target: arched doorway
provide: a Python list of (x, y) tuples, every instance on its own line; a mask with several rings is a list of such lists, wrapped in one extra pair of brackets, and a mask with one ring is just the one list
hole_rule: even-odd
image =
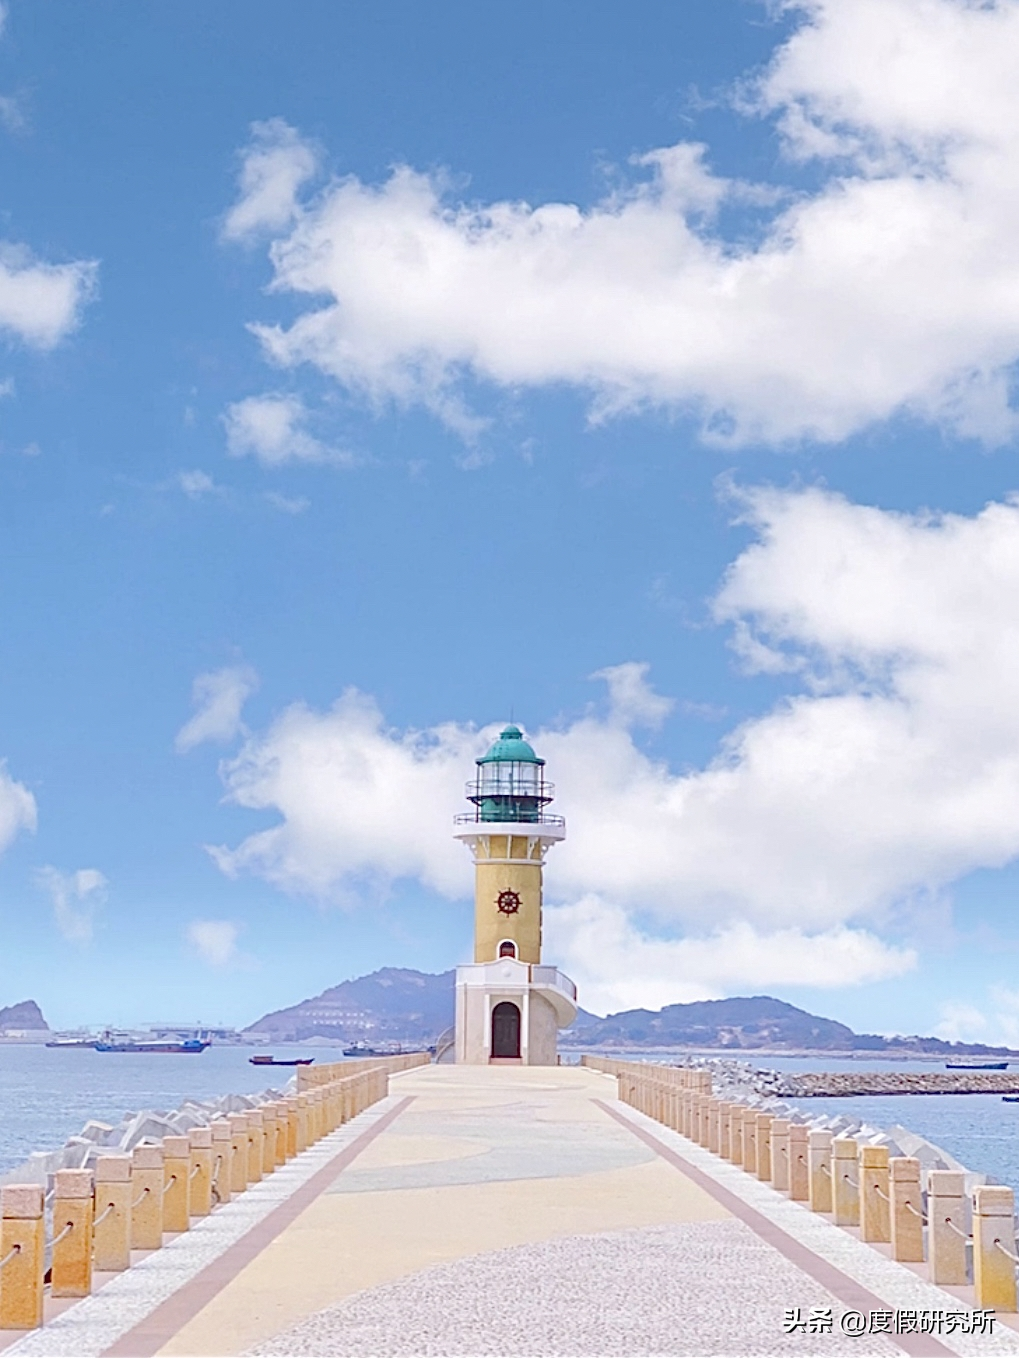
[(492, 1038), (491, 1055), (495, 1058), (520, 1058), (520, 1033), (521, 1017), (520, 1010), (515, 1003), (504, 1001), (494, 1007), (491, 1020)]
[(503, 940), (499, 946), (499, 958), (510, 958), (515, 959), (517, 956), (517, 950), (515, 942), (511, 940)]

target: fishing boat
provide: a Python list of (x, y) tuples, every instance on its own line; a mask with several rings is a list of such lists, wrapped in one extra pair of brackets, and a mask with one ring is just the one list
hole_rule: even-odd
[(972, 1062), (962, 1063), (945, 1063), (945, 1068), (949, 1070), (964, 1071), (1003, 1071), (1008, 1069), (1009, 1061), (1001, 1061), (976, 1063)]
[(179, 1040), (145, 1039), (130, 1039), (98, 1040), (94, 1042), (94, 1048), (97, 1052), (136, 1053), (154, 1054), (152, 1053), (191, 1054), (201, 1053), (211, 1045), (209, 1041), (198, 1038)]
[(310, 1065), (314, 1061), (314, 1057), (287, 1059), (278, 1059), (271, 1055), (259, 1054), (249, 1058), (250, 1063), (257, 1066), (281, 1066), (290, 1067)]
[(1019, 1103), (1019, 1093), (1014, 1095), (1002, 1095), (1002, 1102)]

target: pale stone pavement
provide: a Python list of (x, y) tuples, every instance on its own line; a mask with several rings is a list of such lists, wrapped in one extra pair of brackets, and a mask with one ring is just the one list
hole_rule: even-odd
[[(999, 1326), (994, 1336), (844, 1336), (837, 1322), (847, 1307), (958, 1309), (959, 1300), (693, 1144), (616, 1102), (614, 1080), (584, 1069), (432, 1066), (393, 1078), (390, 1099), (305, 1154), (319, 1157), (281, 1210), (281, 1171), (151, 1258), (60, 1319), (69, 1323), (15, 1345), (11, 1353), (222, 1355), (246, 1354), (399, 1355), (882, 1354), (1019, 1353), (1019, 1336)], [(783, 1334), (783, 1311), (831, 1307), (834, 1334)], [(111, 1345), (113, 1304), (134, 1308)], [(231, 1225), (231, 1208), (250, 1213), (240, 1227)], [(209, 1243), (218, 1232), (225, 1243), (216, 1253)], [(106, 1338), (88, 1340), (88, 1323)]]

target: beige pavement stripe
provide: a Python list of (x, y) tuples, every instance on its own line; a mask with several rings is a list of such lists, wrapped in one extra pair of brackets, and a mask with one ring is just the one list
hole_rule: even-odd
[(406, 1097), (331, 1160), (310, 1179), (189, 1283), (152, 1311), (146, 1319), (125, 1334), (105, 1352), (103, 1358), (152, 1358), (162, 1346), (202, 1309), (308, 1207), (371, 1142), (389, 1127), (413, 1101), (413, 1095)]

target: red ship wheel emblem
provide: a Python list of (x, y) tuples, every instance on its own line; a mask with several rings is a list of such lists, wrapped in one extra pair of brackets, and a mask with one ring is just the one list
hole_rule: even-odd
[(499, 893), (496, 903), (499, 911), (507, 916), (518, 912), (521, 904), (521, 899), (518, 893), (507, 888)]

